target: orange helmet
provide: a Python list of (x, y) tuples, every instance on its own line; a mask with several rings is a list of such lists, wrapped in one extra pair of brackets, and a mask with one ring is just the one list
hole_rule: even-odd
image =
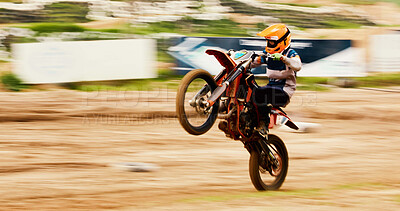
[(266, 51), (267, 52), (271, 54), (275, 53), (279, 53), (288, 48), (291, 42), (291, 38), (290, 31), (284, 24), (274, 24), (256, 34), (259, 36), (264, 37), (267, 41), (267, 45), (265, 49)]

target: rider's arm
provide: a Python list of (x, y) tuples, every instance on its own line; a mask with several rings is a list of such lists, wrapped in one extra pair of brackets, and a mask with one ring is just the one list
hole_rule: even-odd
[(298, 71), (301, 69), (302, 65), (302, 63), (299, 56), (297, 54), (296, 56), (289, 58), (285, 56), (284, 55), (282, 61), (291, 69), (297, 72)]
[(282, 61), (290, 68), (286, 68), (286, 69), (281, 71), (277, 70), (272, 70), (268, 69), (267, 72), (267, 77), (277, 79), (285, 79), (289, 77), (289, 76), (293, 74), (293, 71), (298, 71), (301, 69), (302, 65), (300, 58), (297, 54), (296, 56), (289, 58), (285, 56), (284, 55)]

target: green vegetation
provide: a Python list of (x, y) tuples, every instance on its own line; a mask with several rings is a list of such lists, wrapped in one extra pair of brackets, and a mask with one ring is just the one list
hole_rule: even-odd
[(298, 79), (297, 77), (297, 82), (301, 84), (328, 84), (329, 78), (323, 77), (299, 77)]
[[(327, 87), (323, 87), (320, 90), (321, 86), (319, 84), (331, 84), (335, 85), (340, 80), (347, 80), (351, 85), (348, 87), (379, 87), (396, 86), (400, 86), (400, 73), (375, 73), (377, 74), (372, 74), (366, 77), (362, 77), (346, 78), (345, 79), (339, 78), (333, 78), (303, 77), (299, 77), (298, 80), (299, 85), (299, 89), (314, 90), (313, 87), (317, 90), (323, 91)], [(319, 88), (315, 86), (320, 86)]]
[(2, 2), (6, 2), (15, 3), (23, 3), (23, 0), (2, 0)]
[(68, 84), (68, 88), (81, 91), (89, 91), (87, 92), (96, 91), (143, 91), (162, 90), (160, 89), (167, 90), (177, 90), (181, 79), (184, 76), (177, 76), (173, 74), (173, 72), (167, 69), (160, 69), (159, 72), (159, 77), (151, 79), (141, 79), (127, 80), (117, 81), (95, 82), (90, 82), (72, 83)]
[(6, 73), (1, 76), (0, 79), (5, 89), (12, 91), (19, 91), (28, 87), (28, 86), (23, 84), (21, 79), (20, 79), (15, 75), (11, 73)]
[[(159, 72), (159, 77), (151, 79), (141, 79), (117, 81), (95, 82), (68, 83), (67, 88), (75, 90), (91, 92), (92, 91), (147, 91), (164, 89), (171, 90), (176, 90), (179, 85), (180, 81), (183, 76), (174, 75), (174, 72), (168, 69), (161, 69)], [(396, 73), (392, 74), (378, 74), (374, 76), (355, 78), (350, 79), (355, 81), (357, 87), (373, 87), (398, 86), (400, 85), (400, 73)], [(322, 85), (333, 83), (337, 79), (332, 78), (302, 77), (298, 77), (298, 90), (323, 91), (329, 91), (330, 88)], [(13, 74), (6, 74), (1, 77), (1, 81), (8, 90), (18, 91), (22, 89), (29, 88), (25, 85)], [(268, 84), (268, 79), (264, 78), (256, 78), (258, 84)], [(352, 186), (362, 186), (357, 183)], [(346, 187), (338, 187), (342, 189)]]
[(54, 3), (50, 5), (45, 6), (44, 10), (43, 10), (45, 14), (44, 17), (44, 21), (51, 22), (87, 22), (89, 21), (86, 17), (89, 11), (88, 7), (88, 3), (79, 3), (61, 2), (59, 3)]
[(378, 1), (374, 0), (355, 0), (357, 1), (351, 0), (335, 0), (339, 3), (347, 4), (358, 5), (371, 5), (376, 3)]
[(382, 0), (380, 1), (391, 2), (395, 3), (400, 6), (400, 0)]
[(89, 92), (96, 91), (142, 91), (165, 90), (177, 90), (180, 80), (171, 80), (163, 81), (159, 79), (138, 79), (126, 81), (121, 84), (117, 85), (97, 84), (81, 84), (69, 86), (73, 89), (76, 90)]
[[(368, 188), (369, 189), (379, 189), (386, 188), (388, 185), (377, 183), (357, 183), (353, 184), (338, 185), (332, 187), (324, 188), (303, 189), (291, 190), (271, 191), (259, 192), (248, 192), (233, 194), (229, 194), (206, 196), (202, 197), (190, 198), (181, 200), (181, 202), (191, 203), (194, 202), (202, 202), (200, 201), (209, 202), (224, 202), (233, 200), (237, 200), (251, 198), (259, 198), (282, 197), (287, 197), (294, 198), (292, 197), (301, 198), (319, 198), (323, 199), (326, 195), (330, 194), (329, 191), (340, 190), (346, 190), (351, 189), (351, 190)], [(400, 202), (399, 200), (400, 198), (396, 198), (395, 200)]]
[(157, 61), (162, 62), (168, 63), (172, 63), (174, 62), (174, 58), (163, 50), (158, 49), (157, 54)]
[[(398, 73), (382, 73), (372, 74), (366, 77), (361, 77), (347, 78), (345, 79), (354, 82), (354, 87), (379, 87), (396, 86), (400, 86), (400, 72)], [(311, 77), (298, 77), (297, 81), (299, 85), (298, 88), (301, 89), (306, 89), (306, 90), (310, 89), (312, 90), (314, 86), (318, 86), (318, 84), (335, 84), (336, 80), (342, 80), (337, 78)], [(321, 89), (326, 89), (326, 86)]]
[(395, 3), (399, 5), (400, 5), (400, 0), (356, 0), (358, 1), (350, 0), (336, 0), (337, 2), (346, 4), (359, 5), (372, 5), (377, 3), (378, 2), (390, 2)]
[[(148, 79), (123, 80), (119, 81), (91, 82), (70, 83), (65, 87), (70, 89), (89, 92), (94, 91), (147, 91), (164, 89), (175, 90), (178, 88), (180, 81), (183, 76), (179, 75), (175, 75), (174, 71), (167, 69), (159, 69), (158, 78)], [(351, 81), (353, 85), (350, 87), (377, 87), (400, 86), (400, 73), (387, 73), (385, 74), (381, 73), (379, 74), (375, 74), (367, 77), (347, 78), (346, 80)], [(330, 91), (329, 87), (324, 85), (332, 84), (336, 84), (336, 81), (344, 80), (340, 78), (310, 77), (300, 77), (297, 79), (298, 83), (297, 90), (322, 91)], [(1, 76), (1, 81), (6, 89), (14, 91), (19, 91), (30, 87), (24, 84), (18, 77), (11, 73), (7, 73)], [(256, 80), (258, 84), (263, 85), (268, 83), (268, 78), (257, 78)]]
[(341, 190), (348, 189), (355, 189), (372, 188), (380, 188), (388, 186), (381, 183), (377, 183), (365, 182), (363, 183), (355, 183), (340, 185), (338, 185), (332, 188), (335, 189)]
[(314, 91), (329, 91), (330, 89), (330, 88), (316, 84), (309, 84), (305, 85), (301, 84), (297, 86), (297, 90), (301, 90)]
[(195, 19), (188, 17), (182, 19), (175, 22), (170, 22), (164, 21), (160, 22), (150, 23), (145, 26), (132, 28), (129, 32), (136, 34), (140, 34), (144, 35), (156, 33), (177, 33), (186, 35), (197, 36), (250, 36), (245, 29), (239, 27), (237, 23), (233, 21), (228, 19), (216, 20), (201, 20)]
[(323, 196), (321, 191), (323, 190), (321, 189), (299, 189), (299, 190), (277, 191), (254, 192), (249, 192), (237, 194), (215, 195), (211, 196), (207, 196), (182, 200), (182, 202), (191, 202), (206, 201), (210, 202), (227, 201), (239, 199), (250, 198), (255, 198), (276, 197), (294, 197), (292, 196), (303, 197), (310, 196), (314, 197)]
[(47, 5), (41, 10), (26, 11), (10, 10), (0, 8), (0, 23), (21, 23), (44, 22), (55, 22), (68, 23), (75, 22), (80, 23), (89, 21), (86, 17), (89, 11), (88, 7), (88, 3), (66, 2), (60, 2), (58, 3), (54, 3), (50, 5)]
[(363, 25), (357, 23), (341, 20), (329, 20), (321, 22), (325, 24), (331, 28), (341, 29), (354, 28), (359, 28)]
[(328, 91), (331, 89), (323, 85), (329, 84), (328, 83), (328, 81), (332, 80), (332, 79), (320, 77), (298, 77), (297, 80), (298, 86), (297, 84), (297, 89), (299, 90), (318, 91)]
[(266, 3), (273, 4), (285, 5), (292, 6), (304, 7), (317, 8), (322, 6), (318, 4), (306, 4), (290, 3), (280, 3), (272, 2), (268, 2)]
[(228, 19), (216, 20), (209, 21), (203, 20), (198, 20), (190, 18), (186, 18), (184, 21), (186, 25), (190, 27), (191, 31), (189, 31), (189, 33), (200, 34), (217, 35), (222, 36), (248, 36), (247, 32), (245, 29), (238, 27), (237, 23), (233, 21)]
[(34, 24), (30, 24), (27, 28), (39, 33), (43, 33), (62, 32), (81, 32), (85, 31), (85, 28), (71, 23), (38, 23)]
[[(179, 85), (180, 79), (184, 76), (176, 76), (173, 71), (167, 69), (159, 70), (159, 77), (152, 79), (141, 79), (120, 81), (100, 82), (96, 82), (74, 83), (70, 84), (69, 88), (82, 91), (108, 91), (112, 90), (119, 91), (131, 91), (129, 90), (142, 91), (156, 90), (163, 89), (176, 90)], [(375, 87), (396, 86), (400, 86), (400, 73), (393, 73), (391, 74), (378, 74), (373, 76), (354, 78), (347, 79), (355, 82), (355, 87)], [(297, 90), (322, 91), (329, 91), (330, 88), (323, 85), (334, 84), (336, 80), (341, 80), (336, 78), (308, 77), (300, 77), (299, 76)], [(259, 85), (264, 85), (268, 83), (268, 78), (257, 78), (256, 80)]]
[(376, 87), (395, 86), (399, 86), (400, 84), (400, 73), (381, 73), (377, 74), (371, 75), (367, 77), (352, 78), (357, 82), (357, 86), (362, 87)]
[[(329, 84), (336, 85), (341, 80), (347, 80), (351, 84), (347, 87), (379, 87), (396, 86), (400, 86), (400, 72), (398, 73), (382, 73), (372, 74), (366, 77), (342, 78), (315, 77), (298, 77), (297, 80), (298, 85), (297, 88), (299, 90), (325, 91), (329, 91), (331, 89), (325, 85), (331, 85)], [(265, 84), (268, 82), (264, 79), (261, 80), (257, 79), (260, 81), (259, 84)]]
[(132, 28), (131, 32), (132, 31), (135, 34), (141, 34), (143, 35), (155, 33), (162, 33), (160, 32), (167, 33), (176, 33), (179, 26), (178, 22), (171, 22), (164, 21), (160, 22), (150, 23), (145, 26), (138, 27)]
[(400, 195), (397, 195), (394, 200), (396, 200), (394, 201), (400, 203)]
[(109, 33), (124, 33), (126, 32), (122, 29), (118, 28), (112, 28), (110, 29), (91, 29), (91, 31), (95, 31)]

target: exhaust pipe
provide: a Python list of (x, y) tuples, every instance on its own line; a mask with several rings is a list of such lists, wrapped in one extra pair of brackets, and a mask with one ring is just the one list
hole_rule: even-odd
[(230, 118), (235, 111), (236, 111), (235, 107), (234, 109), (230, 110), (228, 114), (218, 114), (218, 118), (221, 119), (226, 119)]

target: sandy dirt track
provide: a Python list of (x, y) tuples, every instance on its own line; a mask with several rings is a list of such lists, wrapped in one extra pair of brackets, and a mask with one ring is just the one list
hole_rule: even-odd
[[(144, 210), (160, 209), (165, 210), (263, 210), (267, 209), (286, 210), (335, 210), (339, 208), (370, 210), (400, 210), (400, 127), (396, 120), (400, 119), (400, 93), (353, 89), (335, 89), (329, 92), (298, 91), (286, 110), (294, 120), (321, 124), (322, 128), (312, 133), (295, 133), (279, 130), (272, 131), (285, 141), (290, 159), (288, 176), (280, 191), (259, 193), (253, 188), (248, 175), (248, 153), (241, 143), (226, 138), (216, 125), (206, 135), (192, 136), (184, 132), (175, 118), (175, 92), (163, 90), (146, 92), (79, 92), (63, 90), (18, 93), (0, 92), (0, 205), (2, 210), (17, 209), (42, 210), (65, 209), (89, 210), (93, 209)], [(144, 162), (160, 165), (160, 170), (153, 172), (130, 172), (113, 166), (122, 162)]]

